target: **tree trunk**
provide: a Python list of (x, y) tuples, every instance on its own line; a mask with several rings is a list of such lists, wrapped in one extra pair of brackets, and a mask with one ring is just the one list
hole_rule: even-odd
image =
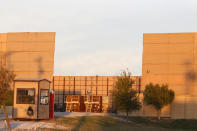
[(160, 108), (158, 111), (157, 109), (158, 116), (158, 120), (160, 120), (161, 110)]
[(128, 110), (126, 113), (126, 119), (128, 123)]
[(6, 117), (7, 127), (8, 125), (8, 130), (11, 131), (10, 123), (9, 120), (8, 115), (5, 104), (3, 104), (4, 113)]

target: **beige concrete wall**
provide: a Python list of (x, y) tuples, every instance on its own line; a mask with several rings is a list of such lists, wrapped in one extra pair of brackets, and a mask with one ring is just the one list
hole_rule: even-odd
[[(169, 109), (169, 113), (171, 117), (176, 118), (197, 118), (195, 110), (197, 109), (196, 96), (197, 98), (197, 83), (196, 79), (197, 73), (197, 63), (196, 59), (197, 57), (196, 53), (197, 43), (197, 33), (161, 33), (157, 34), (143, 34), (143, 54), (142, 77), (142, 89), (144, 89), (146, 85), (151, 82), (155, 84), (168, 84), (169, 88), (175, 91), (175, 99), (173, 103)], [(189, 79), (188, 76), (195, 76), (195, 79)]]
[(0, 33), (0, 51), (4, 51), (5, 55), (4, 60), (2, 60), (2, 56), (0, 61), (4, 61), (6, 67), (11, 70), (16, 74), (16, 78), (44, 78), (49, 80), (52, 81), (53, 74), (54, 68), (54, 58), (55, 38), (55, 33), (53, 32), (25, 32), (21, 33)]
[(5, 57), (4, 57), (6, 50), (7, 37), (7, 33), (0, 33), (0, 64), (1, 66), (5, 66), (6, 61), (5, 63)]

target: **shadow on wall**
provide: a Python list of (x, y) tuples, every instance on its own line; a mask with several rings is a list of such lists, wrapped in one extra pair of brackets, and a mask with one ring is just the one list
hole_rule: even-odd
[(172, 116), (174, 116), (176, 118), (188, 118), (190, 119), (197, 118), (197, 112), (196, 114), (197, 106), (197, 73), (197, 69), (194, 63), (193, 63), (189, 61), (185, 61), (184, 65), (185, 65), (186, 72), (185, 73), (185, 83), (184, 96), (176, 96), (176, 99), (172, 106)]
[[(164, 107), (161, 113), (162, 117), (183, 118), (191, 119), (193, 118), (197, 119), (197, 112), (196, 114), (197, 108), (197, 66), (192, 62), (188, 60), (186, 60), (180, 64), (172, 64), (168, 66), (171, 68), (167, 68), (166, 72), (159, 70), (155, 70), (156, 73), (162, 73), (159, 75), (155, 75), (154, 72), (150, 78), (147, 74), (147, 79), (149, 79), (155, 83), (158, 81), (161, 85), (162, 82), (168, 82), (169, 88), (175, 91), (175, 98), (172, 104)], [(135, 111), (137, 112), (130, 113), (130, 115), (137, 116), (157, 116), (157, 112), (152, 106), (148, 106), (144, 104), (143, 103), (141, 111)], [(140, 97), (142, 104), (143, 102), (143, 93), (140, 93)], [(181, 61), (182, 57), (181, 59), (178, 61)], [(165, 75), (161, 74), (164, 73)]]
[(37, 62), (38, 68), (38, 78), (42, 78), (42, 74), (44, 73), (44, 69), (42, 65), (43, 59), (41, 56), (39, 57), (35, 60)]
[(185, 76), (185, 91), (186, 95), (190, 95), (191, 94), (191, 90), (195, 85), (197, 78), (197, 72), (196, 74), (195, 70), (193, 66), (195, 66), (189, 61), (185, 61), (185, 63), (184, 63), (186, 71)]
[(13, 67), (13, 66), (10, 61), (12, 60), (10, 60), (10, 56), (11, 56), (13, 52), (10, 52), (2, 53), (2, 51), (0, 55), (1, 63), (0, 62), (1, 66), (6, 67), (9, 69), (12, 69)]
[[(17, 65), (17, 63), (13, 64), (12, 56), (15, 57), (17, 56), (13, 55), (18, 52), (7, 52), (5, 53), (1, 53), (0, 56), (1, 61), (0, 61), (1, 63), (0, 64), (4, 67), (5, 67), (11, 71), (14, 71), (15, 72), (19, 70), (18, 68), (20, 67), (17, 67), (22, 65)], [(37, 71), (35, 72), (38, 72), (37, 77), (38, 78), (42, 78), (42, 76), (44, 73), (44, 69), (42, 63), (43, 63), (43, 59), (42, 56), (39, 56), (36, 60), (35, 58), (35, 63), (37, 63)], [(28, 64), (33, 64), (26, 61), (23, 61), (22, 59), (24, 58), (21, 58), (22, 64), (25, 66), (23, 67), (29, 67)], [(24, 69), (20, 71), (24, 71), (26, 70)], [(32, 70), (30, 69), (25, 69), (27, 70)]]

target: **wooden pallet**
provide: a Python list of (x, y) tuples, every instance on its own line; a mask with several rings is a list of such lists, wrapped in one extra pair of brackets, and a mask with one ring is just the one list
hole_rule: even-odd
[(102, 96), (85, 96), (84, 103), (85, 103), (86, 111), (87, 112), (101, 112), (102, 110)]
[(66, 112), (85, 112), (84, 97), (79, 95), (70, 95), (66, 96), (65, 100), (66, 102)]

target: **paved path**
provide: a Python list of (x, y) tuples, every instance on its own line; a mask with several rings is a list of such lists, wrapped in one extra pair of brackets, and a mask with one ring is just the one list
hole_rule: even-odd
[(80, 116), (78, 117), (87, 116), (109, 116), (114, 114), (110, 113), (98, 113), (84, 112), (55, 112), (55, 117), (75, 117)]
[[(80, 116), (78, 117), (85, 116), (109, 116), (114, 114), (112, 113), (98, 113), (84, 112), (55, 112), (55, 117), (73, 117)], [(0, 114), (0, 120), (5, 120), (5, 118), (4, 114)], [(12, 116), (10, 113), (9, 116), (10, 120), (12, 117)]]

